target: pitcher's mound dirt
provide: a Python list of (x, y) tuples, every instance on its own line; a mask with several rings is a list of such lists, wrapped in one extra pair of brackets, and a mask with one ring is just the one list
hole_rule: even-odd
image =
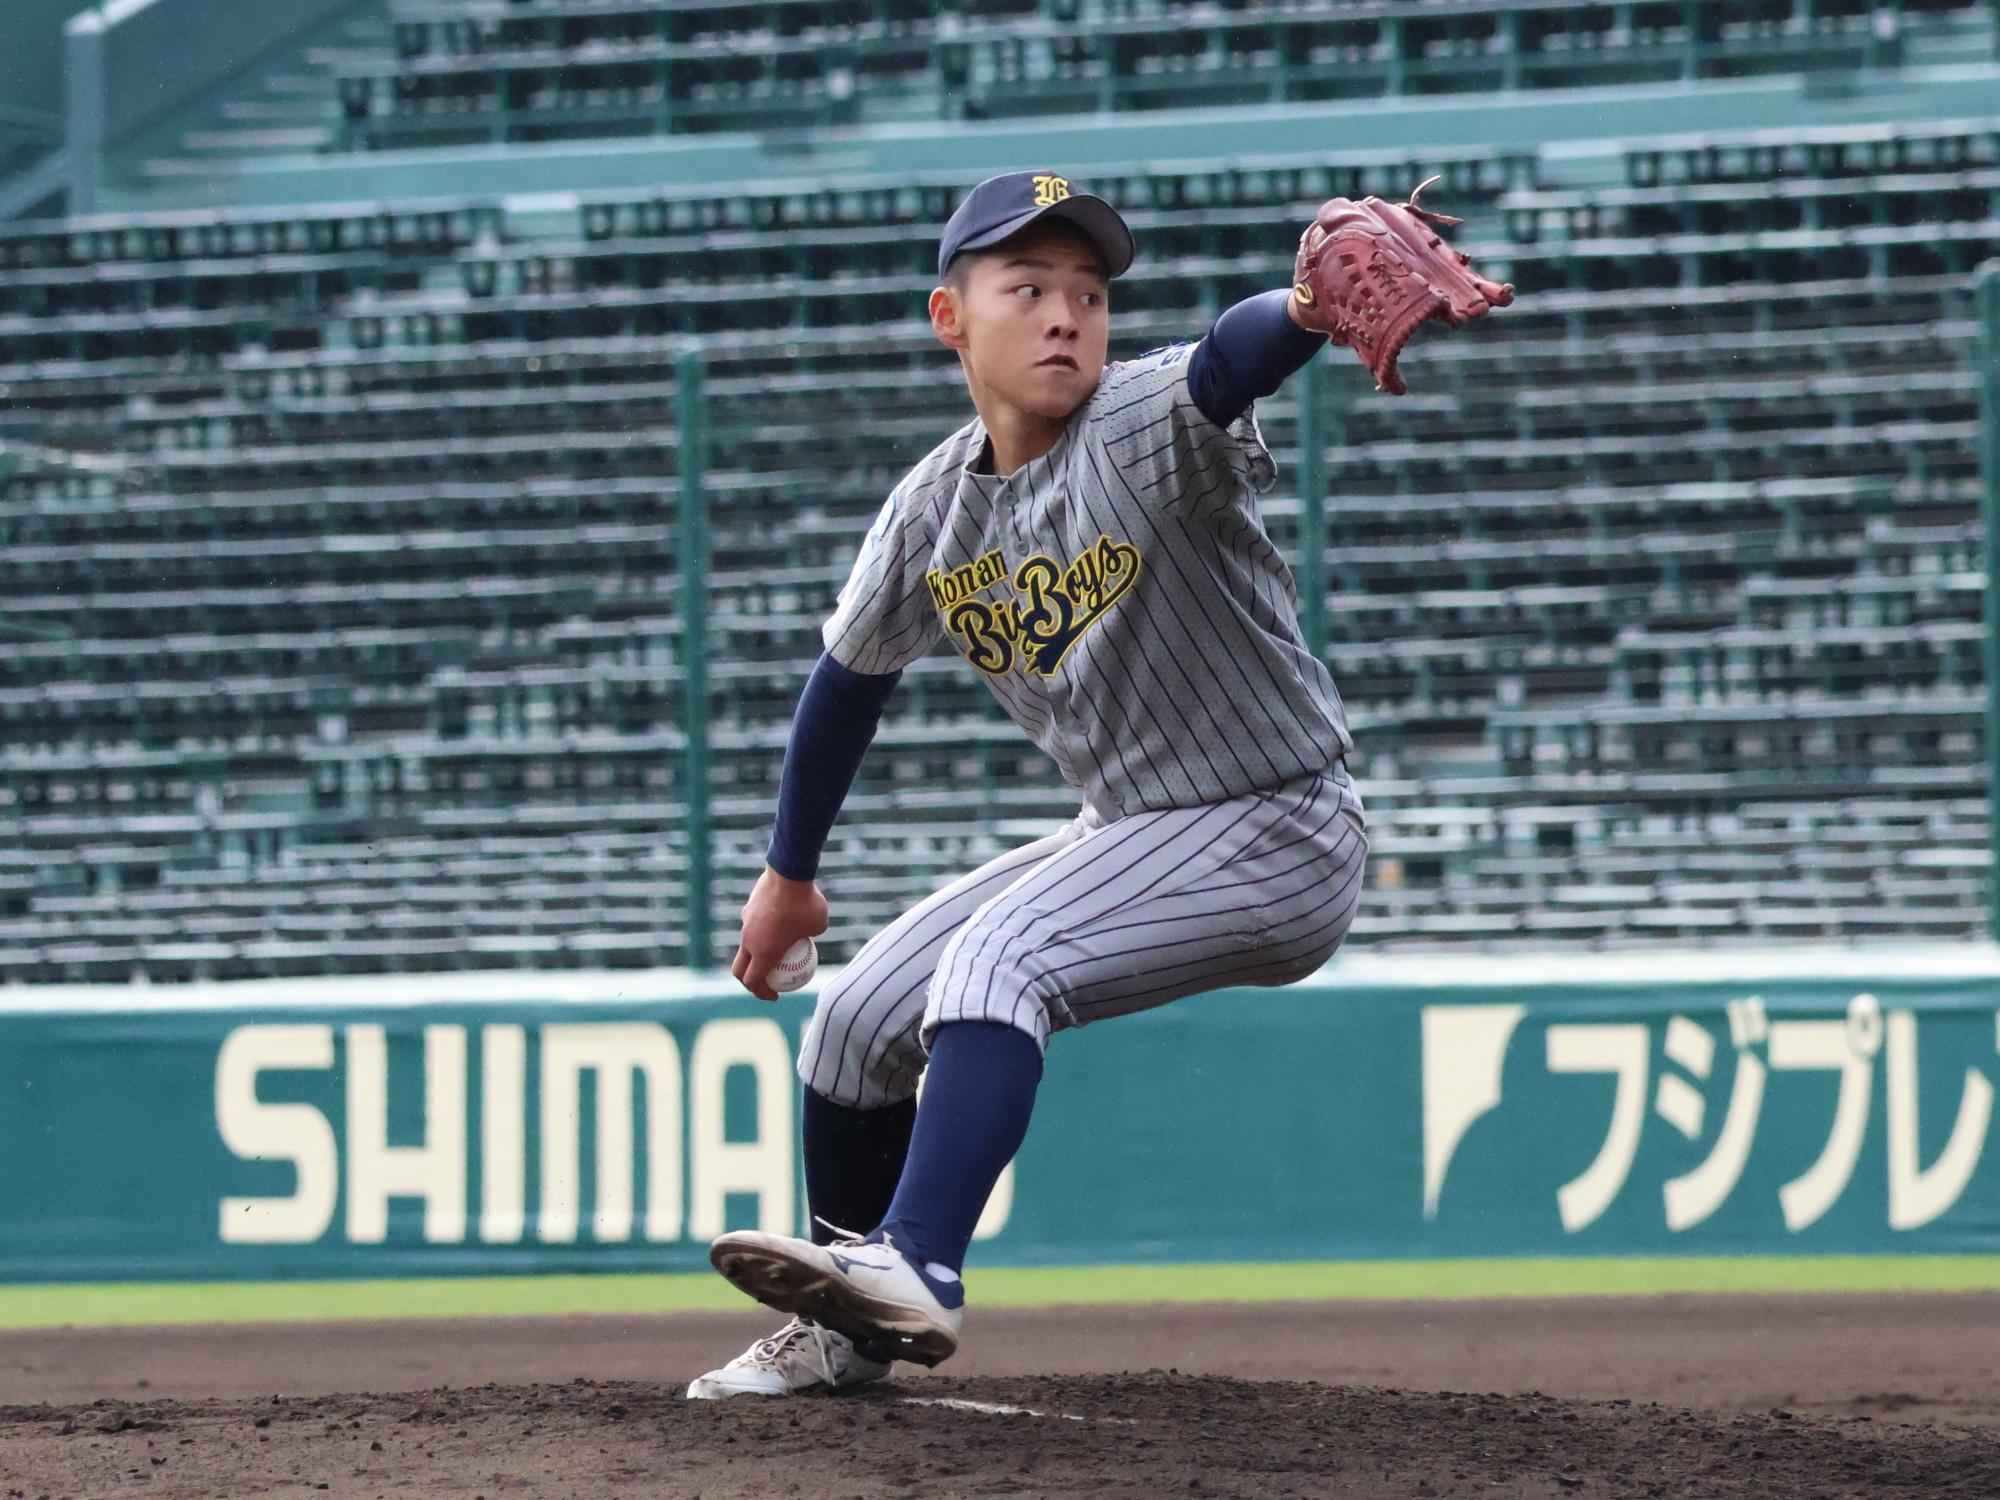
[(1692, 1297), (1524, 1302), (980, 1309), (965, 1350), (935, 1375), (900, 1367), (890, 1387), (836, 1399), (686, 1403), (683, 1384), (775, 1326), (762, 1308), (726, 1314), (41, 1331), (0, 1336), (0, 1500), (100, 1497), (632, 1497), (1147, 1497), (1668, 1497), (2000, 1496), (2000, 1295), (1958, 1294), (1855, 1297)]
[(705, 1500), (797, 1497), (1037, 1496), (1148, 1500), (1163, 1496), (1520, 1497), (1922, 1497), (2000, 1495), (2000, 1432), (1784, 1413), (1723, 1415), (1642, 1404), (1249, 1381), (1152, 1371), (1125, 1375), (910, 1380), (836, 1399), (688, 1403), (675, 1386), (619, 1382), (249, 1401), (119, 1402), (0, 1409), (0, 1485), (10, 1497), (419, 1496), (701, 1497)]

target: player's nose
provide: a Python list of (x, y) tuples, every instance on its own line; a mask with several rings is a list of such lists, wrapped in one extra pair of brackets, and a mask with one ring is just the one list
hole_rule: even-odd
[(1048, 301), (1050, 319), (1049, 334), (1066, 339), (1079, 338), (1082, 321), (1081, 308), (1066, 297), (1051, 297)]

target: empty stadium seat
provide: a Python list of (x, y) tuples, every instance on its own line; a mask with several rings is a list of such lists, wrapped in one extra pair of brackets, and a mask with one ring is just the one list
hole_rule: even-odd
[[(0, 859), (0, 981), (678, 963), (689, 933), (678, 365), (690, 334), (729, 332), (705, 351), (711, 926), (723, 934), (760, 861), (791, 707), (859, 534), (891, 485), (967, 412), (961, 379), (917, 317), (933, 277), (919, 242), (965, 183), (924, 173), (586, 196), (530, 216), (477, 201), (0, 226), (0, 528), (17, 585), (1, 598)], [(1504, 318), (1409, 346), (1410, 398), (1379, 396), (1341, 355), (1321, 419), (1326, 652), (1352, 712), (1377, 866), (1354, 940), (1385, 948), (1974, 933), (1984, 925), (1981, 566), (1970, 270), (2000, 251), (1993, 120), (1607, 143), (1611, 186), (1567, 177), (1549, 153), (1502, 148), (1168, 164), (1103, 179), (1150, 252), (1118, 286), (1114, 356), (1197, 335), (1234, 298), (1286, 280), (1294, 229), (1330, 193), (1394, 192), (1442, 170), (1474, 255), (1523, 289)], [(938, 656), (908, 672), (828, 850), (836, 960), (905, 903), (1074, 811), (1045, 764), (955, 661)], [(1416, 91), (1497, 67), (1517, 89), (1549, 86), (1587, 8), (1450, 5), (1399, 12)], [(1131, 45), (1132, 101), (1182, 80), (1234, 89), (1262, 62), (1239, 17), (1180, 10), (1182, 42), (1150, 46), (1131, 7), (1076, 3), (1079, 47), (1023, 87), (1061, 97), (1099, 47)], [(654, 8), (534, 3), (482, 11), (409, 6), (406, 63), (481, 75)], [(1613, 37), (1569, 73), (1859, 54), (1858, 9), (1791, 37), (1781, 5), (1690, 31)], [(1296, 384), (1258, 409), (1285, 478), (1262, 505), (1289, 556), (1304, 544)], [(960, 34), (1029, 68), (1051, 12), (967, 11)], [(1291, 87), (1336, 87), (1360, 62), (1287, 53)], [(728, 7), (681, 7), (668, 47), (707, 48)], [(1274, 12), (1270, 35), (1303, 46), (1309, 23)], [(933, 24), (884, 0), (869, 24)], [(806, 36), (831, 10), (782, 2)]]
[(393, 53), (339, 68), (342, 145), (360, 149), (1074, 113), (1122, 113), (1207, 106), (1601, 87), (1786, 73), (1827, 74), (1990, 55), (1993, 24), (1981, 0), (1895, 5), (1768, 0), (1754, 6), (1694, 0), (1626, 8), (1565, 0), (1500, 5), (1484, 0), (1392, 0), (1357, 8), (1251, 3), (1221, 7), (1184, 0), (1132, 5), (1113, 0), (978, 0), (933, 8), (886, 0), (855, 4), (577, 4), (572, 0), (393, 0)]

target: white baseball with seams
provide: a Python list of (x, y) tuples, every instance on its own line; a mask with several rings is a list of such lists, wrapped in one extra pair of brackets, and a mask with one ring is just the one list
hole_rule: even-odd
[(812, 937), (805, 937), (794, 943), (768, 976), (771, 987), (776, 993), (788, 993), (800, 989), (813, 977), (817, 968), (817, 947)]

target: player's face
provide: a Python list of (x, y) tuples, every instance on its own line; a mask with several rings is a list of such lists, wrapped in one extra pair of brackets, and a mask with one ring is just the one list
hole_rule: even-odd
[(972, 378), (992, 393), (1026, 412), (1049, 419), (1064, 419), (1097, 388), (1108, 347), (1109, 296), (1101, 261), (1088, 245), (1070, 234), (1030, 230), (974, 263), (963, 301), (963, 345)]

